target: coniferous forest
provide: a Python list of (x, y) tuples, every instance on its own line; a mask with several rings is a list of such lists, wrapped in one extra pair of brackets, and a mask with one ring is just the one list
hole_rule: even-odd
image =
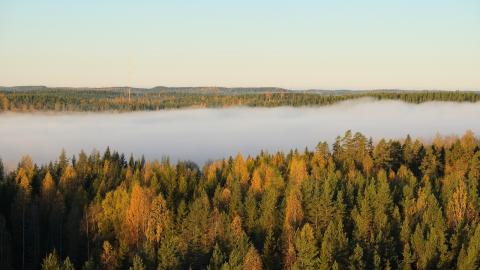
[(131, 111), (146, 111), (194, 107), (195, 108), (215, 108), (239, 106), (257, 107), (300, 106), (324, 106), (348, 100), (363, 98), (371, 98), (377, 100), (398, 100), (410, 103), (420, 103), (432, 101), (473, 102), (480, 101), (480, 93), (471, 91), (410, 91), (392, 90), (360, 91), (340, 90), (334, 91), (320, 90), (298, 91), (279, 88), (231, 88), (211, 87), (175, 88), (157, 87), (148, 89), (120, 87), (112, 88), (58, 88), (36, 87), (0, 87), (0, 111), (26, 112), (45, 111), (118, 111), (122, 112)]
[(315, 149), (288, 152), (266, 153), (245, 157), (241, 155), (207, 163), (202, 168), (191, 162), (152, 161), (126, 156), (107, 148), (104, 152), (80, 153), (70, 158), (63, 151), (57, 160), (48, 164), (36, 164), (26, 155), (12, 171), (0, 166), (0, 269), (291, 269), (478, 269), (480, 265), (480, 141), (470, 132), (457, 139), (437, 137), (431, 144), (407, 137), (401, 140), (381, 140), (374, 142), (361, 134), (348, 131), (333, 144), (319, 143)]

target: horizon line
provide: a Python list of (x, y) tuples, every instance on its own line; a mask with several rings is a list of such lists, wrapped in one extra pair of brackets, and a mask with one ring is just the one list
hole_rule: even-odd
[(272, 88), (281, 90), (296, 91), (447, 91), (451, 92), (460, 91), (460, 92), (464, 91), (469, 92), (473, 91), (476, 92), (480, 91), (480, 88), (471, 88), (465, 89), (457, 88), (453, 89), (441, 88), (373, 88), (362, 89), (342, 88), (291, 88), (275, 86), (224, 86), (214, 85), (192, 86), (175, 86), (157, 85), (150, 87), (144, 87), (128, 85), (106, 86), (59, 86), (37, 85), (31, 84), (33, 85), (16, 85), (10, 86), (0, 85), (0, 88), (9, 88), (32, 87), (46, 88), (83, 89), (97, 89), (120, 88), (146, 89), (163, 88), (212, 88), (235, 89), (257, 89)]

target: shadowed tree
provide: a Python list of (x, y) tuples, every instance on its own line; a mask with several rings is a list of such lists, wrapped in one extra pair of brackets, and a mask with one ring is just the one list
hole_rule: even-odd
[(318, 269), (319, 265), (318, 250), (311, 226), (307, 223), (295, 234), (294, 245), (295, 246), (296, 258), (294, 263), (292, 269)]

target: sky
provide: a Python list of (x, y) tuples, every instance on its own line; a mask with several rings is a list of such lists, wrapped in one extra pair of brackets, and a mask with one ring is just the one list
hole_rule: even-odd
[(238, 87), (273, 86), (294, 89), (417, 89), (480, 90), (480, 0), (447, 1), (443, 0), (364, 1), (272, 1), (264, 0), (222, 1), (204, 0), (162, 1), (84, 0), (80, 1), (56, 0), (0, 0), (0, 86), (35, 85), (85, 87), (125, 86), (148, 87), (159, 86), (217, 86)]

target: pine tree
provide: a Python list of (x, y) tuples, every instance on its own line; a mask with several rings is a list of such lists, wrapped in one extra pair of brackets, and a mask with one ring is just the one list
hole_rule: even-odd
[(257, 202), (255, 197), (252, 193), (248, 193), (247, 196), (245, 203), (245, 212), (246, 216), (245, 223), (246, 231), (248, 234), (252, 234), (256, 228), (258, 218), (257, 209)]
[(230, 251), (228, 258), (228, 267), (231, 269), (241, 269), (243, 264), (244, 259), (249, 249), (250, 244), (247, 236), (243, 230), (240, 216), (236, 215), (233, 219), (230, 225), (228, 239)]
[(242, 155), (239, 153), (236, 157), (234, 161), (233, 170), (234, 177), (239, 181), (242, 186), (242, 187), (246, 187), (248, 183), (249, 178), (249, 174), (247, 166), (245, 161)]
[(133, 259), (132, 267), (131, 265), (129, 268), (129, 270), (145, 270), (145, 266), (141, 257), (137, 255), (135, 255)]
[(326, 230), (321, 244), (320, 255), (320, 269), (332, 269), (334, 265), (340, 267), (346, 265), (347, 261), (345, 259), (348, 253), (348, 242), (346, 234), (344, 232), (342, 223), (338, 221), (331, 221)]
[(216, 243), (213, 250), (208, 267), (209, 270), (220, 270), (222, 266), (225, 262), (225, 255), (222, 251), (218, 243)]
[(4, 217), (0, 212), (0, 269), (10, 270), (13, 269), (12, 260), (12, 241), (10, 233), (7, 228), (7, 226), (6, 221)]
[(15, 231), (14, 235), (18, 244), (19, 242), (20, 252), (17, 254), (21, 254), (21, 264), (23, 270), (26, 266), (26, 260), (32, 250), (29, 248), (32, 240), (29, 236), (30, 231), (29, 224), (31, 221), (29, 213), (30, 213), (30, 206), (32, 189), (29, 175), (33, 175), (33, 165), (31, 165), (31, 160), (24, 158), (22, 161), (16, 177), (16, 182), (18, 186), (18, 190), (12, 206), (12, 219), (16, 224), (12, 224), (16, 231)]
[(147, 225), (145, 234), (147, 240), (156, 244), (160, 243), (165, 231), (169, 229), (173, 222), (171, 213), (163, 196), (160, 194), (153, 200), (148, 216)]
[(71, 262), (69, 257), (67, 257), (64, 261), (62, 265), (62, 270), (73, 270), (75, 269), (73, 263)]
[(163, 239), (161, 242), (160, 247), (158, 251), (158, 265), (157, 269), (178, 269), (180, 262), (179, 249), (179, 245), (180, 241), (176, 235), (176, 232), (171, 230), (167, 230)]
[(293, 265), (293, 269), (318, 269), (319, 265), (318, 250), (311, 226), (307, 222), (295, 235), (294, 243), (296, 254), (296, 259)]
[(41, 267), (42, 265), (42, 270), (61, 270), (62, 268), (61, 262), (55, 250), (54, 251), (50, 253), (44, 258)]
[(118, 252), (114, 250), (110, 243), (108, 241), (104, 241), (103, 246), (103, 251), (101, 255), (101, 262), (103, 266), (104, 269), (111, 270), (117, 269), (119, 262), (119, 256)]
[(477, 225), (473, 234), (468, 242), (468, 245), (464, 245), (461, 252), (461, 256), (459, 257), (457, 265), (458, 269), (464, 270), (471, 269), (478, 269), (480, 266), (480, 224)]
[(4, 181), (5, 175), (5, 168), (2, 160), (0, 157), (0, 183)]
[(366, 265), (364, 257), (364, 252), (362, 247), (357, 243), (352, 254), (349, 259), (349, 269), (354, 270), (361, 270), (366, 269)]
[(261, 270), (263, 269), (261, 257), (259, 255), (256, 249), (252, 246), (251, 246), (245, 256), (243, 263), (243, 270)]

